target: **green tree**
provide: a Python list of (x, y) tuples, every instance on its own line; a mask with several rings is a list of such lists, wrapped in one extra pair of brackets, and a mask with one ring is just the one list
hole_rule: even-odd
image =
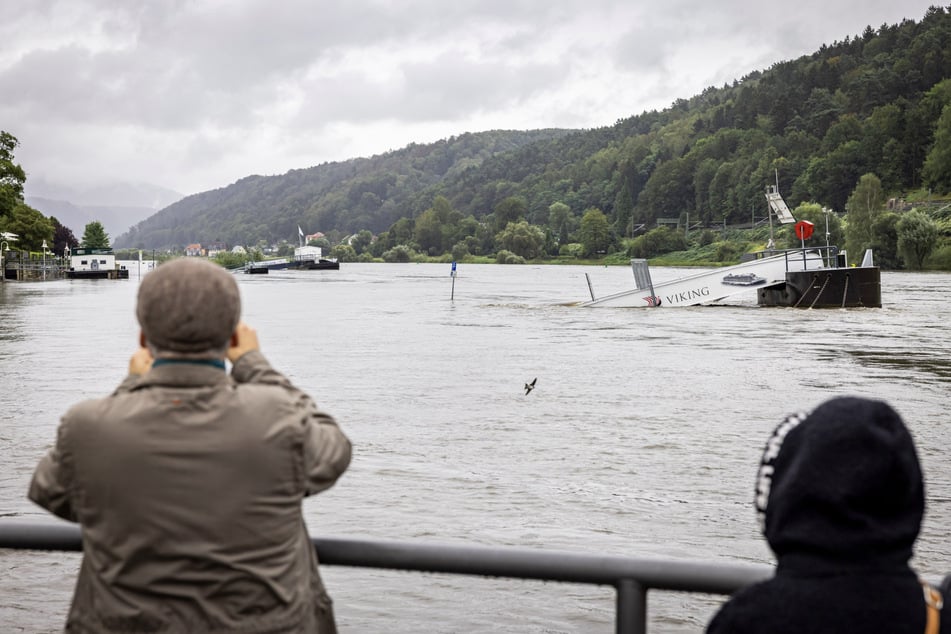
[(571, 214), (571, 210), (569, 206), (562, 202), (554, 202), (549, 207), (549, 226), (553, 234), (558, 237), (559, 244), (564, 244), (568, 242), (569, 224), (569, 219)]
[(924, 261), (931, 253), (937, 244), (938, 238), (938, 228), (933, 220), (920, 211), (913, 209), (902, 216), (896, 225), (898, 236), (898, 250), (906, 265), (910, 268), (919, 270), (923, 267)]
[(51, 220), (38, 211), (23, 203), (18, 203), (12, 210), (9, 216), (5, 218), (0, 218), (0, 231), (11, 232), (18, 235), (17, 241), (9, 246), (13, 249), (40, 251), (45, 240), (48, 247), (53, 246), (54, 226)]
[(22, 167), (14, 162), (14, 151), (19, 144), (18, 139), (5, 131), (0, 131), (0, 219), (11, 214), (16, 205), (23, 202), (23, 187), (26, 179), (26, 175)]
[(371, 242), (367, 248), (365, 253), (369, 253), (371, 257), (378, 258), (382, 256), (383, 252), (395, 245), (390, 244), (390, 232), (385, 231), (378, 234), (376, 240)]
[(526, 259), (534, 259), (544, 253), (545, 239), (544, 232), (539, 228), (530, 224), (524, 220), (517, 222), (510, 222), (503, 231), (496, 235), (496, 242), (502, 250), (506, 250)]
[(382, 254), (382, 258), (385, 262), (392, 263), (406, 263), (411, 262), (416, 254), (415, 250), (406, 245), (400, 244), (388, 250)]
[(612, 243), (612, 237), (610, 224), (606, 216), (600, 209), (591, 208), (586, 210), (582, 218), (579, 233), (580, 242), (584, 247), (586, 256), (590, 256), (607, 251)]
[(846, 204), (847, 215), (846, 244), (851, 262), (859, 262), (865, 250), (872, 245), (872, 226), (877, 216), (882, 212), (884, 199), (880, 181), (874, 174), (869, 173), (861, 176)]
[(581, 258), (584, 253), (584, 248), (582, 244), (578, 243), (568, 243), (560, 245), (558, 253), (559, 256), (563, 256), (575, 258)]
[[(868, 170), (870, 160), (861, 142), (857, 140), (851, 140), (842, 144), (827, 155), (814, 158), (809, 165), (810, 194), (812, 199), (821, 201), (833, 208), (840, 209), (844, 207), (848, 210), (849, 184), (860, 180)], [(881, 189), (880, 180), (875, 177)]]
[(436, 210), (432, 208), (425, 211), (417, 217), (415, 224), (414, 231), (415, 240), (422, 251), (431, 255), (437, 255), (443, 252), (443, 225)]
[(387, 250), (401, 244), (406, 245), (415, 244), (413, 236), (414, 222), (409, 218), (403, 217), (395, 222), (387, 233), (388, 240), (391, 244), (384, 245)]
[(228, 251), (222, 251), (215, 255), (213, 259), (214, 262), (227, 269), (233, 269), (241, 267), (248, 261), (248, 257), (247, 253), (236, 253)]
[(638, 200), (638, 205), (646, 208), (648, 220), (668, 216), (678, 216), (684, 211), (690, 212), (694, 210), (696, 201), (693, 189), (693, 166), (690, 161), (681, 158), (677, 158), (660, 164), (647, 182)]
[[(696, 200), (695, 207), (700, 216), (700, 220), (704, 223), (709, 223), (712, 219), (712, 214), (709, 202), (710, 186), (719, 168), (720, 162), (712, 158), (706, 158), (699, 163), (694, 175), (694, 191)], [(623, 227), (619, 226), (618, 229), (627, 232), (627, 225)]]
[(516, 196), (509, 196), (502, 200), (494, 209), (495, 225), (497, 232), (503, 229), (510, 223), (516, 222), (524, 217), (527, 209), (527, 205), (524, 198)]
[(451, 250), (451, 254), (453, 261), (462, 261), (469, 255), (470, 255), (468, 247), (465, 242), (458, 242), (453, 246)]
[(373, 240), (373, 234), (368, 230), (365, 229), (358, 232), (350, 241), (350, 245), (358, 255), (367, 250)]
[(925, 184), (942, 192), (951, 191), (951, 104), (943, 108), (942, 113), (938, 121), (934, 139), (934, 143), (926, 158), (923, 168), (923, 176)]
[(480, 235), (480, 231), (484, 231), (483, 224), (470, 215), (460, 219), (448, 227), (444, 226), (443, 241), (443, 246), (454, 245), (453, 248), (460, 243), (465, 243), (470, 253), (477, 253), (470, 249), (470, 245), (480, 251), (479, 240), (475, 237)]
[(100, 221), (94, 221), (86, 224), (82, 240), (82, 247), (90, 249), (106, 249), (110, 248), (110, 244), (109, 237)]
[(525, 258), (505, 249), (500, 249), (496, 255), (496, 262), (500, 264), (525, 264), (526, 260)]
[(330, 256), (336, 259), (340, 262), (354, 262), (358, 260), (358, 255), (352, 246), (345, 244), (340, 244), (333, 247), (330, 251)]
[(872, 224), (872, 242), (870, 247), (873, 251), (874, 261), (877, 266), (884, 269), (901, 269), (901, 261), (899, 256), (897, 224), (901, 216), (895, 212), (887, 211), (878, 215)]
[(434, 198), (432, 207), (438, 218), (441, 223), (446, 224), (452, 222), (453, 212), (450, 201), (444, 196), (438, 195)]
[(629, 242), (628, 255), (637, 258), (648, 258), (674, 251), (685, 250), (686, 242), (683, 232), (674, 230), (666, 226), (660, 226)]

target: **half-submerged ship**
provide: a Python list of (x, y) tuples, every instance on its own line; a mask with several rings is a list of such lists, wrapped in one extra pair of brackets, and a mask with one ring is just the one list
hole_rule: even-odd
[[(798, 249), (772, 249), (746, 254), (739, 264), (710, 271), (701, 272), (672, 280), (654, 283), (646, 259), (631, 259), (636, 288), (597, 298), (591, 290), (591, 300), (578, 303), (586, 307), (674, 307), (712, 304), (738, 294), (756, 291), (758, 306), (812, 308), (881, 307), (880, 269), (874, 265), (871, 249), (866, 251), (861, 265), (848, 267), (846, 253), (833, 246), (805, 248), (805, 240), (811, 235), (812, 224), (801, 220), (796, 225), (796, 233), (804, 245)], [(783, 224), (796, 222), (776, 188), (770, 187), (766, 194), (771, 212)]]

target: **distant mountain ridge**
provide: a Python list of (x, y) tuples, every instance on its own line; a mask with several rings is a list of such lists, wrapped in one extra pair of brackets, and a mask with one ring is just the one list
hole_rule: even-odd
[(195, 242), (221, 241), (231, 245), (284, 239), (296, 242), (298, 225), (309, 233), (334, 231), (348, 233), (369, 229), (375, 233), (384, 230), (418, 204), (422, 192), (445, 181), (477, 169), (487, 159), (534, 143), (556, 139), (574, 133), (563, 128), (525, 131), (493, 131), (463, 134), (429, 144), (411, 144), (401, 149), (370, 157), (327, 163), (274, 176), (248, 176), (228, 186), (186, 197), (140, 223), (114, 242), (117, 247), (176, 248)]
[(128, 231), (131, 227), (156, 213), (160, 209), (153, 207), (93, 205), (77, 205), (70, 201), (31, 196), (25, 196), (26, 204), (47, 216), (53, 216), (64, 226), (70, 229), (77, 239), (81, 239), (87, 224), (96, 221), (101, 222), (111, 240)]
[[(635, 228), (653, 227), (658, 218), (677, 217), (707, 227), (746, 222), (765, 214), (764, 188), (775, 183), (792, 209), (802, 202), (815, 202), (840, 213), (861, 175), (875, 173), (887, 198), (921, 190), (951, 191), (951, 159), (947, 160), (935, 138), (951, 138), (951, 116), (941, 116), (951, 103), (951, 10), (932, 6), (921, 20), (871, 28), (794, 60), (783, 61), (720, 88), (711, 87), (688, 99), (677, 99), (669, 108), (635, 115), (605, 127), (583, 130), (494, 131), (464, 134), (431, 144), (411, 146), (385, 154), (291, 171), (279, 176), (249, 176), (223, 188), (190, 196), (159, 211), (116, 239), (116, 246), (180, 249), (190, 242), (222, 241), (232, 245), (297, 239), (298, 225), (307, 233), (348, 235), (364, 229), (388, 233), (388, 242), (414, 243), (414, 223), (441, 196), (463, 217), (472, 216), (483, 228), (505, 201), (520, 199), (518, 216), (566, 242), (578, 241), (575, 233), (586, 210), (597, 209), (606, 216), (614, 236), (631, 237)], [(554, 202), (568, 206), (570, 218), (553, 227), (549, 211)], [(481, 252), (494, 253), (490, 239)]]
[(41, 177), (30, 176), (25, 185), (25, 193), (26, 197), (64, 201), (80, 207), (135, 207), (161, 209), (182, 199), (184, 195), (170, 189), (146, 183), (131, 183), (123, 182), (82, 186), (73, 186), (49, 181)]

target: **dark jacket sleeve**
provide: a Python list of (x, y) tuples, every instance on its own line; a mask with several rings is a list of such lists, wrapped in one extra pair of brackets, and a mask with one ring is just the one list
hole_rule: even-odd
[(730, 626), (725, 604), (718, 611), (710, 621), (705, 631), (706, 634), (726, 634), (731, 632), (734, 630)]
[(763, 619), (761, 613), (761, 607), (766, 600), (755, 590), (760, 584), (754, 584), (735, 593), (723, 604), (707, 626), (706, 634), (740, 634), (758, 632), (769, 632), (772, 628), (768, 619)]
[(260, 351), (251, 351), (237, 359), (233, 366), (232, 377), (237, 383), (261, 383), (279, 386), (291, 393), (301, 413), (304, 436), (303, 454), (306, 482), (306, 495), (312, 495), (331, 487), (344, 472), (350, 463), (352, 446), (350, 441), (342, 431), (333, 417), (318, 408), (314, 401), (305, 393), (297, 388), (282, 374), (273, 368)]

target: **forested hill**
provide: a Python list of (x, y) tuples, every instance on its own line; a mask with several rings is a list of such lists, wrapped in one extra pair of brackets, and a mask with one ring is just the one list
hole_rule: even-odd
[(518, 211), (527, 222), (551, 230), (549, 212), (552, 203), (565, 203), (576, 221), (591, 208), (603, 211), (617, 235), (629, 235), (637, 225), (651, 226), (657, 218), (683, 216), (709, 224), (740, 222), (764, 211), (763, 189), (778, 177), (780, 188), (791, 207), (810, 200), (841, 212), (861, 175), (875, 173), (889, 197), (928, 187), (939, 193), (951, 190), (951, 148), (935, 138), (951, 139), (951, 16), (951, 8), (931, 8), (921, 20), (868, 28), (862, 33), (825, 46), (814, 53), (752, 73), (731, 85), (710, 88), (693, 98), (677, 100), (669, 109), (639, 114), (603, 128), (576, 131), (552, 130), (466, 134), (430, 145), (415, 145), (377, 157), (329, 164), (270, 177), (252, 176), (222, 189), (191, 196), (159, 212), (116, 240), (116, 245), (161, 248), (217, 240), (233, 244), (296, 238), (298, 224), (307, 230), (350, 234), (366, 228), (375, 233), (388, 229), (400, 218), (415, 218), (431, 207), (437, 195), (445, 196), (454, 212), (482, 221), (513, 196), (523, 202)]
[(189, 243), (219, 241), (232, 245), (252, 244), (264, 239), (268, 243), (280, 240), (297, 241), (298, 225), (309, 232), (350, 233), (365, 229), (377, 233), (420, 206), (429, 206), (433, 200), (422, 201), (423, 192), (463, 171), (475, 169), (491, 156), (512, 151), (526, 145), (561, 137), (573, 132), (568, 130), (549, 129), (530, 131), (495, 131), (463, 134), (431, 144), (412, 144), (402, 149), (371, 157), (328, 163), (275, 176), (248, 176), (226, 187), (186, 197), (140, 223), (115, 241), (115, 247), (180, 248)]

